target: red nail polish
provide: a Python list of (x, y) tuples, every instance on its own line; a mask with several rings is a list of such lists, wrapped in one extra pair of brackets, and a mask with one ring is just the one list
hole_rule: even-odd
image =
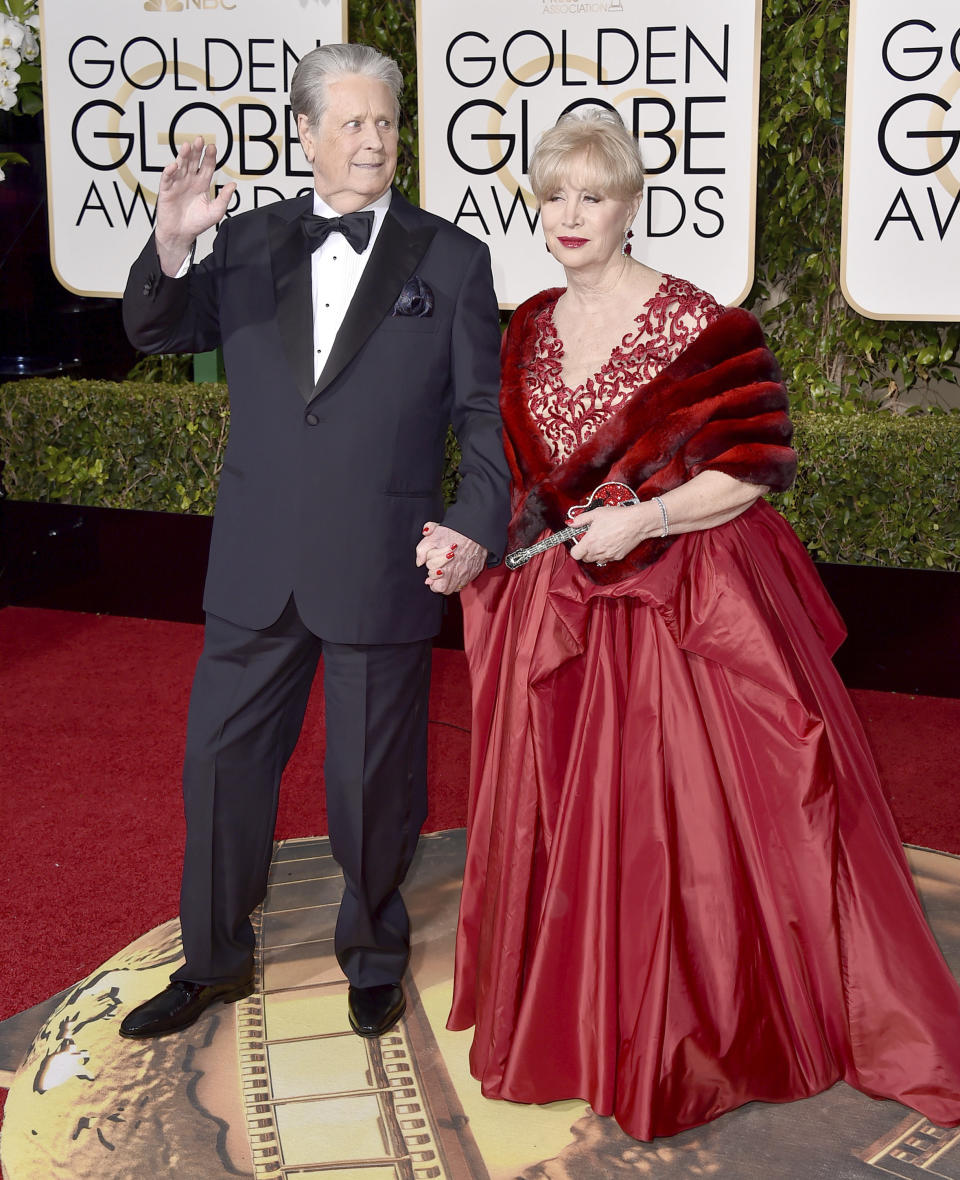
[(446, 554), (448, 560), (453, 558), (454, 555), (455, 554), (451, 551)]
[(435, 576), (440, 577), (444, 576), (443, 575), (443, 570), (441, 569), (436, 571)]
[(424, 526), (422, 530), (423, 535), (427, 535), (429, 532), (429, 526)]
[(452, 543), (451, 546), (451, 550), (455, 551), (458, 547), (458, 543)]

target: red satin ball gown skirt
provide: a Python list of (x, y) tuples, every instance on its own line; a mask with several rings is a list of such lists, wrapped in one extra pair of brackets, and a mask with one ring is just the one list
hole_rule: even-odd
[(579, 1097), (644, 1141), (699, 1125), (750, 1100), (780, 1102), (812, 1095), (843, 1079), (869, 1095), (896, 1099), (943, 1125), (960, 1123), (960, 993), (926, 924), (864, 734), (829, 657), (843, 637), (842, 625), (797, 537), (772, 507), (761, 500), (734, 522), (679, 538), (659, 563), (613, 587), (593, 586), (561, 545), (514, 572), (491, 569), (463, 594), (474, 699), (471, 800), (450, 1029), (475, 1028), (469, 1063), (486, 1096), (535, 1103)]

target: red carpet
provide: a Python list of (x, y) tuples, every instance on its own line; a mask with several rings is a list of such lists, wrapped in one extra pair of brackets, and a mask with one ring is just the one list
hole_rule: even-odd
[[(42, 1000), (80, 978), (139, 934), (175, 914), (183, 832), (178, 779), (190, 679), (201, 644), (201, 628), (192, 625), (19, 608), (0, 610), (0, 814), (6, 847), (0, 877), (5, 899), (0, 995), (0, 1020)], [(960, 701), (860, 692), (854, 694), (875, 750), (904, 840), (960, 854), (960, 811), (955, 802), (957, 754), (960, 747)], [(469, 691), (463, 654), (437, 649), (431, 705), (430, 831), (464, 825), (469, 744)], [(314, 694), (301, 742), (284, 780), (277, 834), (282, 837), (318, 834), (326, 831), (322, 792), (317, 789), (324, 742), (318, 694)]]

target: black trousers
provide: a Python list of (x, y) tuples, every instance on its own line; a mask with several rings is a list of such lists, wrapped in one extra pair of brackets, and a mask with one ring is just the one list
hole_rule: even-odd
[(343, 871), (345, 886), (337, 921), (335, 950), (348, 981), (363, 987), (400, 980), (409, 958), (409, 920), (399, 889), (410, 864), (427, 811), (426, 786), (427, 713), (432, 640), (396, 645), (349, 645), (324, 641), (304, 627), (292, 598), (280, 618), (267, 629), (252, 631), (208, 614), (204, 646), (196, 671), (190, 703), (183, 782), (187, 831), (180, 913), (186, 963), (172, 977), (206, 984), (242, 978), (251, 970), (255, 937), (248, 917), (265, 896), (282, 772), (298, 740), (313, 678), (322, 653), (327, 743), (324, 772), (332, 853)]

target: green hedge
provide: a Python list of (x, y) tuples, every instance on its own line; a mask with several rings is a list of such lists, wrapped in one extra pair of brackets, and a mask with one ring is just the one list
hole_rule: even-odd
[(939, 413), (896, 415), (877, 411), (850, 415), (806, 411), (795, 415), (795, 443), (800, 459), (797, 481), (790, 490), (770, 499), (785, 514), (815, 559), (831, 562), (960, 570), (960, 415)]
[[(40, 379), (0, 385), (0, 458), (5, 462), (2, 477), (7, 493), (15, 499), (199, 514), (211, 513), (228, 425), (226, 386)], [(796, 415), (796, 441), (801, 471), (794, 489), (773, 498), (816, 558), (824, 561), (960, 570), (960, 415), (930, 413), (900, 416), (886, 413), (836, 414), (805, 412)], [(455, 445), (448, 448), (447, 492), (454, 486)]]
[(33, 379), (0, 385), (0, 457), (5, 463), (0, 477), (10, 498), (120, 508), (195, 513), (211, 513), (228, 429), (228, 406), (226, 385), (194, 385), (128, 381), (123, 383), (60, 379)]

